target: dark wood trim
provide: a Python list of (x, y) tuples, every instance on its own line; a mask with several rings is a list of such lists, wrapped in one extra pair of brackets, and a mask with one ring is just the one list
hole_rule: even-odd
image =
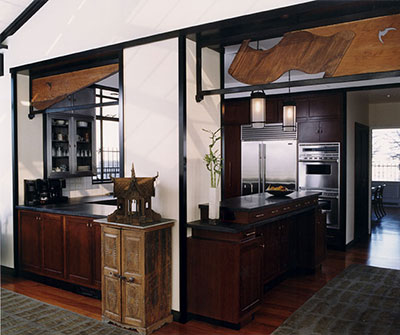
[(12, 131), (12, 167), (13, 189), (13, 234), (14, 266), (18, 275), (19, 262), (18, 239), (18, 212), (16, 208), (18, 204), (19, 193), (18, 186), (19, 173), (18, 168), (18, 119), (17, 108), (18, 104), (17, 97), (17, 73), (11, 73), (11, 109)]
[(16, 273), (16, 269), (1, 265), (1, 276), (5, 275), (7, 276), (11, 276), (15, 277), (17, 275)]
[[(221, 157), (224, 158), (225, 156), (225, 134), (223, 125), (223, 121), (224, 105), (225, 95), (221, 93), (220, 98), (220, 114), (221, 136)], [(221, 88), (225, 87), (225, 48), (221, 48), (220, 53), (219, 51), (220, 59), (219, 57), (220, 67), (220, 86)], [(221, 177), (221, 200), (224, 200), (225, 198), (224, 192), (225, 188), (225, 173), (224, 168), (225, 164), (223, 162), (222, 166)]]
[(123, 65), (124, 63), (123, 52), (122, 50), (118, 53), (119, 67), (119, 123), (119, 136), (120, 158), (120, 177), (125, 177), (125, 163), (124, 156), (125, 158), (124, 151), (125, 150), (124, 143), (124, 76)]
[(181, 35), (178, 39), (178, 89), (179, 119), (179, 193), (179, 289), (180, 318), (178, 322), (187, 323), (187, 170), (187, 158), (186, 135), (187, 130), (186, 126), (187, 112), (187, 90), (186, 47), (186, 35)]
[(196, 97), (195, 97), (197, 102), (198, 102), (202, 101), (204, 97), (203, 98), (202, 91), (203, 91), (202, 86), (202, 53), (201, 40), (199, 36), (201, 34), (198, 34), (196, 38)]
[(4, 76), (4, 54), (2, 53), (0, 53), (0, 77)]
[[(325, 78), (314, 79), (300, 80), (295, 81), (287, 82), (270, 83), (261, 85), (250, 85), (209, 90), (205, 90), (200, 93), (200, 96), (214, 95), (221, 94), (230, 94), (235, 93), (250, 92), (256, 90), (270, 90), (275, 89), (299, 87), (319, 85), (339, 83), (343, 83), (367, 80), (389, 78), (396, 77), (400, 77), (400, 71), (387, 71), (389, 72), (368, 73), (345, 76)], [(274, 95), (270, 93), (269, 95)]]
[(0, 43), (2, 42), (8, 37), (12, 35), (22, 27), (43, 5), (47, 3), (48, 0), (33, 0), (25, 10), (9, 25), (7, 27), (0, 35)]

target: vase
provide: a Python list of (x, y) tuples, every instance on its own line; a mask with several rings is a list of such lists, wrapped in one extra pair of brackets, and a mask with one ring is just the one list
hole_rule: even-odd
[(209, 190), (209, 219), (213, 220), (218, 219), (219, 219), (219, 211), (220, 213), (219, 206), (219, 190), (220, 189), (211, 187)]

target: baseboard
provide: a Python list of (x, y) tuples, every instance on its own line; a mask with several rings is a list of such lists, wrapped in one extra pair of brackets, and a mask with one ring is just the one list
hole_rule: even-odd
[(355, 240), (354, 238), (352, 241), (347, 244), (346, 243), (345, 249), (346, 251), (353, 247), (357, 242), (356, 238)]
[(173, 321), (177, 322), (181, 322), (181, 315), (180, 311), (171, 310), (173, 317)]
[(17, 274), (16, 270), (13, 268), (12, 268), (5, 266), (1, 265), (1, 272), (2, 276), (4, 273), (4, 275), (13, 276), (15, 277)]
[(21, 271), (19, 275), (25, 278), (42, 283), (43, 284), (51, 286), (82, 295), (101, 300), (101, 291), (96, 289), (86, 287), (79, 285), (66, 282), (56, 279), (35, 274), (29, 272)]

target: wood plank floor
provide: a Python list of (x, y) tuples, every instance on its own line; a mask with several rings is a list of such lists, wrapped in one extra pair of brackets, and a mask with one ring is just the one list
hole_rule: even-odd
[[(346, 252), (328, 250), (328, 256), (321, 268), (313, 274), (290, 277), (265, 293), (261, 309), (257, 312), (253, 321), (238, 331), (194, 320), (184, 324), (174, 322), (163, 327), (154, 333), (155, 335), (204, 334), (219, 334), (224, 335), (241, 334), (269, 334), (275, 329), (309, 298), (330, 280), (351, 264), (355, 263), (395, 269), (400, 269), (400, 209), (388, 208), (386, 216), (379, 221), (373, 222), (372, 235), (368, 240), (359, 243)], [(101, 301), (72, 293), (25, 279), (3, 276), (1, 280), (1, 286), (8, 289), (57, 306), (97, 319), (101, 319)]]

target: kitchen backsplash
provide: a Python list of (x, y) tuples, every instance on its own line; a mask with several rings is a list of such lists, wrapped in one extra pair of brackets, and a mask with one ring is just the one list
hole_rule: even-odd
[(92, 177), (88, 176), (90, 177), (68, 178), (66, 180), (66, 186), (63, 190), (63, 195), (72, 198), (77, 197), (88, 196), (92, 196), (103, 195), (113, 191), (113, 183), (101, 184), (92, 184)]

